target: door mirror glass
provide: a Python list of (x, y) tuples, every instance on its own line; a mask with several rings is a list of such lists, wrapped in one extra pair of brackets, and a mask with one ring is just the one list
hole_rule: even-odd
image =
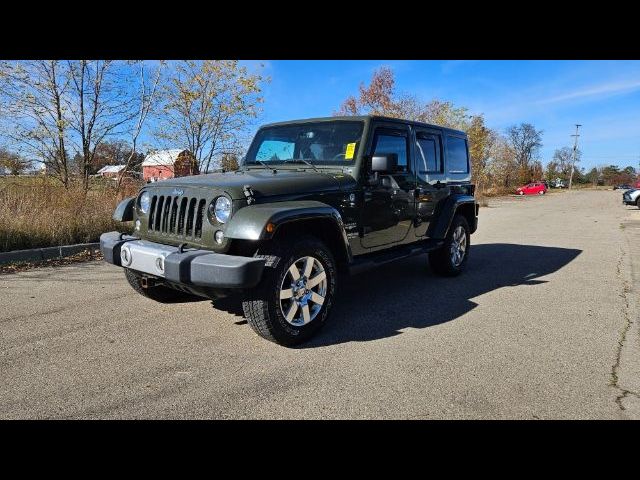
[(398, 158), (397, 154), (393, 153), (386, 153), (382, 154), (377, 154), (372, 157), (371, 164), (371, 171), (381, 173), (393, 173), (397, 171), (398, 162)]

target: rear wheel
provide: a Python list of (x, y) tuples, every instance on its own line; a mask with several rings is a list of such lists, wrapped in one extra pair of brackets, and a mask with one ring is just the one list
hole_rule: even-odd
[(463, 215), (456, 215), (453, 220), (443, 246), (437, 250), (433, 251), (429, 253), (429, 262), (432, 269), (435, 273), (445, 276), (458, 276), (464, 269), (468, 259), (470, 247), (470, 232), (467, 220)]
[(256, 333), (266, 339), (285, 346), (292, 346), (308, 340), (323, 326), (328, 317), (336, 290), (337, 270), (332, 254), (323, 243), (311, 236), (306, 236), (294, 242), (273, 242), (258, 250), (258, 255), (266, 258), (267, 262), (260, 285), (249, 291), (243, 303), (243, 310), (248, 323)]
[(138, 293), (146, 297), (161, 303), (177, 302), (183, 300), (190, 300), (196, 298), (195, 296), (170, 288), (163, 286), (156, 286), (144, 288), (142, 285), (142, 279), (141, 275), (130, 269), (125, 268), (125, 277), (133, 289)]
[(640, 195), (636, 201), (636, 204), (639, 209), (640, 209)]
[(538, 192), (539, 195), (543, 195), (546, 193), (544, 192), (546, 191), (542, 190)]

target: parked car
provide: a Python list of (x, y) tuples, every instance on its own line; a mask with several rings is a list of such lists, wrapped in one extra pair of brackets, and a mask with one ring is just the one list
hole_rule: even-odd
[(241, 296), (244, 315), (251, 328), (261, 337), (288, 347), (311, 338), (325, 323), (336, 300), (338, 272), (350, 274), (391, 261), (427, 253), (432, 270), (443, 276), (456, 276), (464, 270), (469, 255), (470, 236), (477, 228), (479, 206), (474, 196), (467, 138), (464, 132), (417, 122), (377, 116), (360, 116), (301, 120), (265, 125), (258, 130), (238, 171), (183, 177), (145, 185), (136, 197), (126, 198), (115, 208), (114, 220), (133, 223), (133, 235), (116, 232), (105, 233), (99, 238), (105, 261), (124, 268), (126, 278), (135, 292), (162, 303), (188, 294), (214, 299), (238, 292)]
[(547, 187), (541, 182), (533, 182), (519, 188), (515, 191), (519, 195), (529, 195), (536, 194), (543, 195), (547, 192)]
[(633, 188), (631, 185), (627, 184), (622, 184), (620, 185), (616, 185), (612, 188), (615, 190), (619, 189), (628, 190)]
[(624, 192), (622, 202), (625, 205), (634, 205), (640, 207), (640, 189), (632, 189)]

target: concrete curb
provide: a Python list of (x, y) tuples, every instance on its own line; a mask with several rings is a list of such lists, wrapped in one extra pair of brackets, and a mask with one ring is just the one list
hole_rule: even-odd
[(87, 243), (83, 244), (79, 244), (63, 246), (40, 248), (25, 250), (20, 250), (0, 253), (0, 265), (19, 262), (28, 262), (41, 261), (51, 259), (67, 257), (83, 251), (88, 251), (92, 253), (100, 248), (100, 243)]

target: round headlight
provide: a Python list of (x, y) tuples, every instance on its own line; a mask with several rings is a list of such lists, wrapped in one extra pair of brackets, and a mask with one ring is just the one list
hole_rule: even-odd
[(231, 214), (231, 202), (228, 198), (224, 196), (220, 196), (215, 200), (214, 209), (214, 214), (217, 221), (221, 223), (225, 223), (229, 218)]
[(145, 214), (149, 212), (150, 202), (151, 201), (150, 196), (148, 192), (145, 192), (140, 196), (139, 201), (139, 208), (141, 213)]

